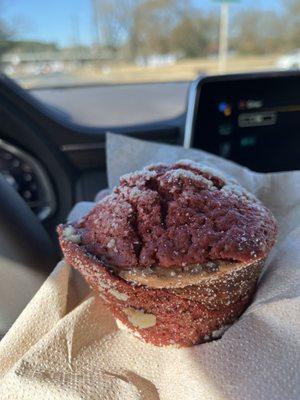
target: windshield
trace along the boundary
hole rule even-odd
[[[299,68],[300,64],[300,37],[299,33],[300,1],[296,0],[271,1],[233,0],[229,1],[171,0],[60,0],[43,1],[33,0],[16,0],[12,2],[0,0],[0,65],[3,72],[27,88],[82,85],[89,84],[108,84],[177,81],[189,81],[201,74],[211,74],[265,70]]]

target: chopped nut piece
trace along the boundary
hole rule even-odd
[[[63,237],[64,239],[77,244],[80,243],[81,239],[81,237],[80,235],[76,233],[76,231],[73,226],[69,225],[70,226],[66,226],[63,231]]]
[[[109,292],[112,295],[119,300],[123,301],[127,301],[128,300],[128,296],[126,294],[122,293],[121,293],[118,291],[114,289],[110,289]]]
[[[141,310],[137,310],[133,308],[127,308],[123,310],[127,315],[128,316],[128,320],[136,327],[140,328],[141,329],[145,329],[156,325],[156,316],[152,314],[148,314],[144,313],[145,312]]]

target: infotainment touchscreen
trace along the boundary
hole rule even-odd
[[[187,118],[185,137],[185,146],[199,148],[232,160],[258,171],[275,171],[295,169],[300,169],[300,73],[296,72],[276,73],[267,73],[234,75],[204,78],[195,83],[191,90]]]

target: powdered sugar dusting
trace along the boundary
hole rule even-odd
[[[73,225],[59,228],[61,246],[67,261],[78,270],[111,310],[115,317],[146,341],[160,346],[171,345],[187,346],[219,338],[227,328],[244,311],[252,297],[264,260],[273,244],[276,236],[276,223],[270,212],[252,195],[232,180],[195,162],[183,160],[171,165],[161,164],[124,176],[112,194],[99,203],[87,216]],[[161,287],[151,286],[151,280],[160,274],[171,283]],[[134,279],[134,274],[143,276],[144,282]]]
[[[63,228],[59,227],[61,245],[68,263],[80,271],[90,285],[99,295],[117,318],[144,341],[161,346],[171,345],[186,346],[217,338],[223,333],[224,327],[230,324],[243,312],[251,297],[261,269],[261,264],[257,263],[243,268],[222,273],[218,279],[209,279],[199,284],[182,289],[154,289],[145,285],[138,285],[122,279],[113,273],[108,266],[104,265],[101,260],[86,251],[84,246],[65,240],[62,235]]]
[[[157,172],[144,169],[142,171],[138,171],[130,173],[123,175],[120,179],[120,184],[126,184],[130,186],[133,185],[138,185],[136,186],[143,184],[147,181],[154,177],[156,177],[156,173]]]
[[[175,165],[179,167],[184,166],[185,166],[192,169],[197,171],[201,174],[206,173],[213,177],[213,176],[218,177],[225,181],[232,178],[227,176],[219,170],[220,169],[210,167],[202,163],[199,163],[195,161],[187,159],[183,159],[178,161]]]
[[[172,183],[177,182],[180,180],[188,180],[190,184],[198,182],[202,183],[205,187],[210,188],[214,187],[213,182],[212,182],[201,175],[197,175],[191,171],[182,169],[175,169],[177,170],[172,170],[167,172],[164,176],[166,180],[161,180],[159,184],[164,185],[165,182]]]
[[[249,262],[264,258],[274,243],[276,232],[276,223],[270,212],[251,194],[234,181],[223,176],[216,171],[190,160],[181,160],[171,165],[161,164],[147,167],[140,171],[127,174],[120,178],[120,185],[115,188],[113,193],[100,203],[78,224],[84,245],[93,244],[93,251],[96,256],[105,259],[107,263],[123,269],[139,268],[145,270],[150,267],[157,266],[167,269],[180,266],[204,264],[211,261],[226,260],[242,262]]]

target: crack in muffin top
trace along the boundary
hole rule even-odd
[[[81,244],[90,253],[98,257],[107,263],[121,269],[146,268],[157,266],[164,268],[174,268],[205,263],[212,261],[227,261],[246,262],[255,261],[266,257],[275,241],[277,231],[276,222],[270,211],[253,195],[248,192],[235,181],[210,168],[189,160],[182,160],[170,165],[164,164],[150,165],[142,170],[122,176],[119,185],[115,187],[113,193],[99,202],[90,213],[74,225],[81,238]]]

